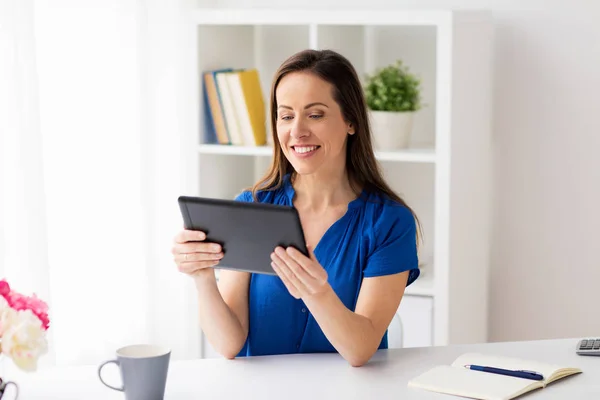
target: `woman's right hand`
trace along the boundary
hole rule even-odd
[[[174,257],[175,262],[178,267],[179,271],[192,276],[200,274],[202,270],[212,267],[218,264],[223,255],[221,246],[217,243],[203,242],[206,238],[205,232],[186,230],[184,229],[177,234],[171,251]]]

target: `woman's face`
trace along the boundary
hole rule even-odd
[[[327,82],[310,73],[304,72],[295,72],[287,75],[280,81],[276,90],[277,111],[277,135],[283,152],[298,174],[312,174],[316,172],[328,174],[337,172],[345,168],[346,156],[346,143],[347,135],[355,133],[353,127],[345,121],[338,105],[333,98],[333,86]]]

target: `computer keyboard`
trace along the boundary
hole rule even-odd
[[[580,355],[585,355],[600,356],[600,337],[596,338],[589,338],[580,340],[577,345],[576,353]]]

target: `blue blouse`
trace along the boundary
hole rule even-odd
[[[363,277],[373,277],[410,271],[407,286],[419,277],[416,242],[416,223],[409,209],[377,195],[364,192],[361,196],[349,203],[347,212],[327,230],[314,250],[315,257],[327,272],[330,285],[346,307],[354,312]],[[295,299],[289,292],[279,277],[252,273],[249,291],[249,330],[247,340],[238,356],[248,356],[299,353],[336,352],[301,299]],[[291,206],[295,191],[287,175],[282,186],[278,190],[257,192],[257,198],[260,202]],[[245,191],[235,198],[239,201],[253,202],[251,192]],[[379,349],[387,349],[387,331],[382,339]]]

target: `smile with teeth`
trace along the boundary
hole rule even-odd
[[[296,152],[300,154],[305,154],[314,151],[320,147],[321,146],[295,146],[293,147]]]

